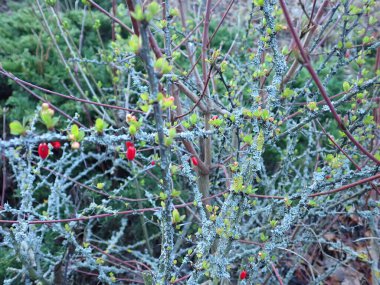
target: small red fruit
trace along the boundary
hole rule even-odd
[[[197,158],[193,156],[192,158],[191,156],[191,160],[194,166],[198,166],[198,162]]]
[[[49,148],[47,144],[45,143],[40,143],[38,147],[38,153],[39,155],[42,159],[46,159],[49,154]]]
[[[151,164],[153,167],[155,165],[155,161],[152,161]]]
[[[241,270],[240,277],[241,280],[246,279],[247,275],[247,273],[244,269],[242,272]]]
[[[131,142],[129,141],[125,143],[127,150],[129,147],[133,147],[135,145]]]
[[[55,142],[51,142],[51,144],[53,147],[53,148],[57,150],[61,148],[61,143],[58,141],[53,141]]]
[[[135,160],[134,159],[136,154],[136,150],[134,146],[132,145],[133,146],[129,146],[127,149],[126,156],[129,161]]]

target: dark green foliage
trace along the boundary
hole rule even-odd
[[[0,17],[0,34],[2,38],[0,42],[0,63],[4,69],[18,77],[36,85],[65,94],[72,92],[77,95],[75,87],[58,54],[53,42],[41,23],[39,15],[33,7],[13,3],[12,9],[6,17]],[[108,43],[111,38],[110,30],[111,22],[106,16],[98,12],[88,12],[84,23],[83,40],[81,54],[84,58],[92,59],[97,57],[99,45],[99,39],[98,34],[94,28],[95,18],[100,21],[99,34],[103,42]],[[2,96],[0,103],[10,107],[7,117],[9,121],[26,117],[33,113],[38,101],[16,84],[0,77],[1,86],[11,84],[12,96],[7,99]],[[68,10],[61,15],[63,25],[78,48],[82,25],[83,9],[80,10]],[[44,97],[72,116],[76,112],[83,115],[83,107],[77,108],[75,103],[55,96]],[[96,74],[97,80],[103,82],[105,86],[110,79],[104,68],[89,66],[91,73]],[[71,57],[63,39],[57,35],[56,40],[67,60]],[[58,29],[52,16],[49,20],[50,26],[54,33],[58,35]],[[36,90],[31,89],[40,95]]]

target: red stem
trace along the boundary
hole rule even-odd
[[[362,184],[375,180],[380,178],[380,173],[373,176],[360,180],[355,182],[330,191],[322,192],[309,195],[309,197],[315,197],[319,196],[332,194],[343,191],[356,186]]]
[[[271,266],[279,283],[281,285],[283,285],[283,282],[280,276],[278,271],[274,265],[275,264],[271,263]]]
[[[204,86],[203,91],[201,95],[198,100],[188,112],[176,117],[175,120],[177,120],[186,116],[192,113],[197,106],[201,101],[206,93],[207,88],[209,81],[211,77],[211,72],[212,70],[211,67],[206,78],[206,80]]]
[[[90,244],[91,247],[105,255],[110,258],[118,262],[130,267],[135,270],[138,270],[138,268],[130,264],[130,263],[134,263],[139,265],[143,267],[147,270],[151,270],[151,268],[145,264],[136,260],[125,261],[114,256],[110,254],[105,251],[104,251],[100,248],[92,244]]]
[[[130,16],[134,32],[138,37],[140,33],[139,32],[139,28],[137,20],[133,17],[131,13],[135,11],[133,1],[131,0],[126,0],[127,5],[130,12]]]
[[[206,61],[207,57],[207,53],[209,41],[208,35],[211,12],[211,0],[207,0],[206,5],[206,10],[205,15],[204,26],[202,44],[202,61],[203,81],[206,89],[208,84],[207,75],[207,63]]]
[[[77,101],[83,103],[95,105],[113,109],[116,109],[130,112],[135,113],[141,113],[143,114],[144,112],[139,110],[126,108],[114,105],[105,104],[87,100],[67,95],[44,88],[33,84],[23,80],[17,77],[0,67],[0,73],[11,79],[17,83],[20,84],[28,86],[42,91],[46,93],[56,95],[70,100]]]

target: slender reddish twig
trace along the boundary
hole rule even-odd
[[[6,71],[0,67],[0,73],[6,76],[16,82],[39,90],[50,94],[56,95],[60,97],[83,103],[95,105],[113,109],[123,110],[124,111],[128,111],[132,113],[143,113],[145,112],[136,109],[132,109],[126,108],[119,106],[100,103],[67,95],[44,88],[33,84],[23,80]]]
[[[313,4],[311,13],[310,18],[308,25],[309,26],[311,25],[313,20],[315,9],[316,4],[316,0],[313,0]]]
[[[131,34],[133,35],[134,33],[134,31],[123,23],[121,20],[115,17],[100,6],[92,0],[88,0],[89,3],[98,10],[102,13],[104,14],[110,18],[117,23]]]
[[[256,242],[247,240],[237,240],[238,242],[247,244],[251,244],[256,245],[262,248],[266,245],[263,243]]]
[[[379,46],[376,50],[376,56],[375,67],[375,71],[377,71],[380,67],[380,48]]]
[[[91,216],[86,216],[74,218],[70,218],[53,220],[36,220],[28,221],[28,224],[43,224],[64,223],[84,221],[85,221],[98,218],[103,218],[120,215],[136,214],[140,213],[149,212],[154,212],[159,210],[161,209],[157,207],[155,208],[147,208],[134,210],[130,210],[122,211],[114,213],[109,213],[99,214]],[[18,224],[20,222],[16,220],[0,220],[0,223],[14,224],[14,223]]]
[[[275,264],[271,263],[271,266],[279,283],[281,285],[283,285],[283,282],[280,276],[278,271],[274,265]]]
[[[26,85],[20,82],[16,81],[15,81],[19,86],[23,88],[26,92],[30,94],[34,97],[43,102],[48,103],[50,107],[58,112],[63,116],[71,121],[75,122],[77,125],[83,127],[83,128],[87,128],[87,127],[78,121],[76,120],[65,112],[51,103],[46,101],[45,99],[38,95],[27,87]],[[7,72],[3,73],[4,69],[0,66],[0,74],[3,74],[7,76]]]
[[[335,141],[326,131],[322,125],[319,121],[318,119],[317,122],[321,128],[323,132],[327,137],[339,150],[340,151],[345,155],[358,170],[361,170],[360,166],[340,147]]]
[[[115,256],[110,254],[98,247],[92,244],[90,244],[90,246],[108,257],[114,260],[132,268],[133,269],[138,270],[138,268],[130,264],[130,263],[134,263],[143,267],[147,270],[151,270],[151,268],[145,264],[136,260],[126,261],[123,260]]]
[[[309,197],[314,197],[332,194],[343,191],[356,186],[375,180],[380,178],[380,173],[373,176],[360,180],[357,181],[346,185],[336,189],[324,192],[317,193],[309,195]]]
[[[133,29],[135,34],[138,36],[140,35],[139,30],[139,28],[137,20],[132,16],[132,12],[134,12],[135,11],[133,1],[131,0],[126,0],[126,3],[129,11]]]
[[[177,120],[186,116],[190,114],[191,114],[201,101],[206,93],[207,88],[209,81],[211,77],[212,68],[210,68],[206,79],[202,93],[198,100],[188,112],[176,117],[175,116],[175,120]]]
[[[179,48],[185,43],[187,42],[187,41],[191,36],[201,25],[204,21],[206,19],[202,19],[186,36],[177,46],[173,48],[173,51],[177,50]],[[211,13],[216,9],[221,1],[222,0],[218,0],[216,4],[211,8]]]
[[[219,23],[209,40],[207,46],[208,46],[208,48],[211,43],[216,34],[223,23],[233,4],[235,0],[231,0],[226,10],[222,16],[222,17]]]
[[[174,281],[172,284],[176,284],[177,283],[185,280],[189,278],[190,277],[189,273],[188,275],[186,275]]]
[[[223,164],[216,164],[215,167],[218,167],[222,169],[225,176],[226,182],[226,188],[229,189],[230,187],[230,179],[226,166]]]
[[[203,82],[205,86],[204,89],[205,90],[207,89],[208,83],[209,81],[207,77],[208,77],[207,66],[207,53],[209,41],[209,36],[208,38],[209,32],[209,27],[211,12],[211,0],[207,0],[206,3],[206,9],[205,16],[203,33],[202,42],[202,54],[201,52],[202,62]]]
[[[116,278],[117,281],[124,281],[133,283],[146,284],[143,281],[131,279],[125,278]],[[77,269],[74,270],[77,272],[82,273],[86,275],[93,276],[99,276],[99,274],[97,273],[90,272]]]
[[[252,194],[248,194],[249,197],[255,198],[270,199],[274,199],[281,200],[285,198],[286,197],[280,196],[264,195]]]

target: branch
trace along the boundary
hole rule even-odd
[[[349,139],[360,151],[366,155],[377,164],[380,164],[380,161],[377,159],[358,142],[347,129],[344,125],[340,117],[336,111],[330,99],[317,74],[311,64],[310,58],[304,49],[300,40],[291,22],[291,19],[284,0],[279,0],[286,20],[292,36],[300,52],[300,54],[304,62],[304,64],[318,88],[320,92],[327,104],[334,118],[337,122],[339,127],[346,135]]]

